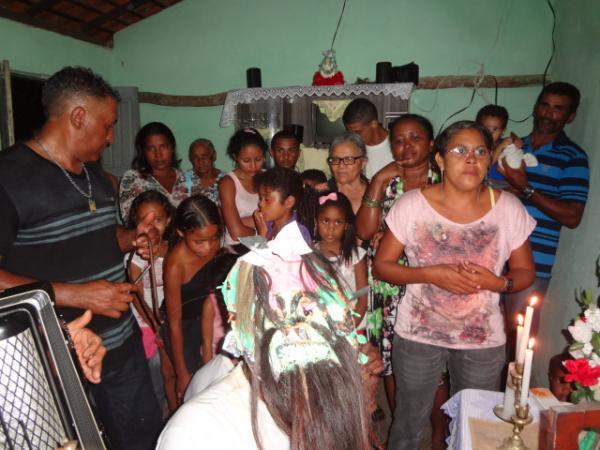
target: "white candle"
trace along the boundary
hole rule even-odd
[[[530,333],[534,310],[534,306],[537,302],[538,299],[537,296],[532,296],[530,300],[530,305],[526,308],[525,319],[522,334],[517,355],[517,361],[520,365],[524,363],[525,355],[525,351],[526,351]]]
[[[511,374],[514,370],[514,362],[510,362],[508,368],[505,391],[504,394],[503,404],[502,419],[509,420],[515,413],[515,391],[512,384]]]
[[[517,329],[516,343],[515,354],[515,361],[518,360],[518,355],[520,347],[520,343],[522,338],[523,330],[524,319],[522,314],[518,314],[517,319],[518,324]]]
[[[528,348],[526,349],[521,389],[520,398],[520,405],[523,406],[527,405],[528,398],[532,366],[533,350],[532,350],[535,340],[534,338],[530,338]]]

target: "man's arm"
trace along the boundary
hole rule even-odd
[[[570,228],[574,228],[578,226],[581,220],[584,211],[585,203],[576,201],[566,201],[557,199],[544,194],[536,189],[529,199],[536,207],[547,215],[558,221],[562,225]],[[513,169],[503,161],[499,166],[500,172],[504,175],[506,179],[519,195],[528,185],[528,181],[524,164],[518,169]]]
[[[118,318],[121,314],[129,309],[129,304],[133,299],[132,293],[137,288],[129,283],[115,283],[102,280],[77,284],[55,282],[51,282],[55,295],[55,306],[88,309],[94,313],[114,318]],[[36,281],[32,278],[22,276],[0,269],[0,290],[6,289]]]

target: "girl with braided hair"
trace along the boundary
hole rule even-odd
[[[272,242],[259,237],[240,238],[251,250],[239,259],[222,286],[223,295],[231,317],[232,331],[227,335],[224,349],[242,358],[242,362],[224,377],[184,404],[167,425],[158,442],[158,449],[192,449],[201,444],[205,448],[312,449],[316,448],[365,450],[369,447],[369,404],[364,386],[365,370],[361,370],[361,362],[366,362],[367,356],[357,349],[364,339],[356,333],[349,302],[329,261],[306,244],[295,221],[283,227]],[[378,374],[368,374],[372,379],[377,380]]]

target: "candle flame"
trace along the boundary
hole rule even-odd
[[[535,338],[530,338],[528,344],[528,349],[532,349],[534,347],[535,343]]]
[[[534,295],[530,299],[530,303],[529,303],[531,307],[535,306],[535,305],[538,301],[538,297]]]
[[[517,319],[518,324],[519,326],[523,326],[524,322],[524,319],[522,314],[518,314]]]

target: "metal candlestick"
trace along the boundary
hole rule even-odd
[[[513,424],[513,432],[512,436],[504,440],[501,446],[497,447],[497,450],[529,450],[521,437],[521,433],[525,426],[532,422],[533,418],[529,411],[529,405],[520,405],[520,401],[523,375],[523,364],[515,363],[515,372],[511,372],[510,379],[515,390],[515,414],[508,419],[503,418],[503,405],[496,405],[493,410],[497,417],[506,422]]]

